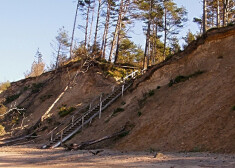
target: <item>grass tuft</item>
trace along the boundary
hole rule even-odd
[[[67,107],[67,105],[61,105],[63,106],[59,107],[59,116],[62,117],[63,117],[74,111],[76,108],[72,107]]]
[[[122,100],[121,105],[125,105],[126,103],[127,102],[123,101]]]
[[[235,111],[235,104],[232,108],[232,111]]]
[[[197,146],[195,147],[188,152],[203,152],[202,148]]]
[[[122,108],[119,107],[117,108],[113,111],[112,118],[114,115],[115,117],[117,113],[122,112],[126,109]]]
[[[154,94],[154,90],[150,90],[148,93],[149,97],[153,96]]]
[[[4,104],[7,104],[12,102],[20,97],[21,93],[17,94],[15,94],[11,96],[7,97]]]
[[[8,89],[10,86],[11,85],[9,81],[1,83],[0,84],[0,91],[4,91]]]
[[[143,114],[142,113],[141,111],[138,111],[138,115],[139,117]]]
[[[187,81],[188,80],[193,77],[196,77],[204,73],[206,71],[199,71],[201,70],[197,71],[194,73],[190,75],[186,76],[184,76],[180,75],[175,78],[176,79],[171,79],[168,85],[169,87],[173,86],[173,85],[178,83]]]
[[[5,133],[5,126],[4,128],[1,124],[0,127],[0,135],[4,135]]]
[[[128,135],[129,133],[129,131],[126,131],[124,132],[117,137],[122,138]]]
[[[41,102],[47,101],[46,100],[51,98],[53,95],[45,95],[40,97]]]
[[[43,87],[43,83],[33,83],[32,88],[32,93],[36,93],[40,91],[40,87],[41,89]]]

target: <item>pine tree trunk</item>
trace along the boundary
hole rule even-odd
[[[150,5],[149,18],[147,31],[146,38],[145,50],[144,55],[143,65],[143,69],[147,69],[149,65],[149,61],[150,53],[149,49],[150,45],[150,38],[151,24],[151,20],[152,22],[151,16],[153,4],[153,0],[151,0],[150,3]]]
[[[153,45],[152,47],[153,41],[152,37],[149,41],[149,51],[148,64],[147,62],[148,66],[151,66],[152,64],[153,50]]]
[[[153,65],[156,61],[156,57],[158,53],[157,48],[158,32],[158,22],[156,22],[155,28],[155,32],[154,45],[154,54],[153,61],[152,59]]]
[[[61,44],[59,44],[58,51],[57,52],[56,63],[55,68],[57,69],[59,66],[59,60],[61,48]]]
[[[203,0],[203,34],[206,33],[207,29],[207,1],[205,0]]]
[[[225,12],[226,22],[225,20],[226,24],[227,25],[229,21],[228,14],[229,16],[228,9],[230,1],[228,0],[226,0],[226,8],[225,10],[226,14]]]
[[[114,63],[116,63],[118,59],[119,50],[120,42],[120,34],[121,30],[120,32],[121,28],[121,24],[120,27],[120,29],[118,33],[118,35],[117,39],[118,37],[117,41],[116,52],[115,56]]]
[[[105,59],[105,55],[107,42],[107,38],[109,26],[110,16],[111,7],[111,3],[109,2],[108,1],[107,11],[106,20],[104,32],[103,37],[101,49],[102,51],[101,57],[104,59]]]
[[[101,6],[101,0],[99,0],[99,2],[97,14],[96,26],[95,31],[94,43],[93,48],[93,53],[96,48],[98,46],[96,44],[98,31],[99,23],[100,14]]]
[[[92,18],[90,26],[90,31],[88,40],[87,44],[87,48],[90,49],[90,45],[92,32],[93,25],[95,10],[95,1],[94,4],[92,15]]]
[[[75,14],[74,22],[72,34],[70,48],[70,60],[72,58],[72,54],[73,46],[74,36],[76,24],[77,17],[79,6],[79,0],[78,0]]]
[[[119,14],[115,30],[113,39],[110,51],[109,58],[109,62],[113,61],[112,60],[112,57],[115,45],[116,45],[117,35],[118,37],[118,32],[120,27],[120,23],[122,18],[123,6],[123,0],[121,0],[120,5]]]
[[[149,19],[148,25],[146,37],[145,52],[144,53],[143,68],[143,69],[147,69],[147,65],[148,67],[147,62],[147,58],[148,60],[147,55],[149,44],[150,29],[150,26],[151,24]]]
[[[86,48],[87,43],[88,29],[89,20],[90,6],[90,1],[88,7],[87,11],[86,22],[85,35],[84,48],[85,50]]]
[[[217,0],[217,12],[216,10],[217,18],[217,27],[220,27],[220,2],[221,1]]]
[[[223,0],[223,26],[226,26],[228,23],[228,8],[230,1],[228,0]]]
[[[166,52],[166,47],[167,33],[167,17],[166,19],[167,15],[167,10],[165,7],[164,13],[165,17],[164,15],[164,45],[163,56],[165,60]]]

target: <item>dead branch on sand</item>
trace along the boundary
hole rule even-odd
[[[101,138],[94,140],[83,142],[78,145],[77,144],[65,145],[63,146],[68,150],[81,150],[91,145],[99,143],[105,140],[110,139],[115,137],[120,136],[128,132],[127,130],[126,132],[124,127],[122,130],[111,135],[105,136]]]

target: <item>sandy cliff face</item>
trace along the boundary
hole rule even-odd
[[[195,150],[204,151],[202,150],[216,151],[235,152],[235,112],[231,110],[235,103],[235,33],[228,36],[225,34],[218,37],[206,41],[204,45],[199,46],[195,51],[179,60],[163,67],[154,72],[149,79],[139,84],[137,88],[133,91],[138,97],[142,94],[141,92],[153,89],[155,92],[154,96],[149,97],[142,108],[139,109],[143,114],[136,123],[136,126],[129,136],[115,146],[119,149],[127,149],[136,150],[153,148],[153,149],[182,151],[187,150]],[[171,87],[168,86],[169,81],[180,75],[188,76],[200,70],[206,72],[196,77],[193,77],[186,81],[176,84]],[[162,88],[156,89],[158,85]],[[133,101],[137,98],[132,97]]]
[[[42,127],[46,126],[47,128],[46,132],[50,131],[53,128],[60,123],[64,123],[66,118],[70,116],[63,117],[59,117],[58,113],[60,109],[57,109],[63,105],[67,105],[67,107],[74,107],[78,109],[86,105],[91,101],[102,93],[106,93],[112,90],[112,88],[116,83],[115,79],[105,77],[100,69],[96,67],[92,67],[85,73],[80,72],[81,67],[79,61],[66,67],[62,67],[56,71],[46,73],[36,78],[30,78],[15,82],[11,84],[11,87],[0,95],[0,99],[5,100],[3,99],[13,95],[20,94],[19,98],[7,104],[9,108],[13,105],[22,107],[26,109],[24,123],[25,129],[30,128],[36,124],[45,113],[52,105],[63,92],[64,92],[63,96],[58,100],[48,114],[50,123],[43,123]],[[17,123],[13,126],[12,122],[13,118],[12,116],[7,116],[2,122],[6,129],[8,131],[12,130],[12,125],[13,127],[13,135],[17,135],[23,132],[20,128],[18,128],[21,124],[23,117],[19,114]],[[64,91],[67,86],[69,86],[65,93]]]
[[[105,112],[100,120],[97,119],[92,125],[72,139],[69,143],[77,143],[101,137],[120,130],[122,126],[129,125],[132,129],[128,135],[117,141],[103,143],[100,147],[110,147],[121,150],[147,150],[152,149],[157,150],[180,151],[203,151],[226,152],[235,152],[235,112],[231,110],[235,103],[235,32],[233,27],[229,30],[223,31],[219,30],[220,33],[214,33],[203,41],[204,44],[197,46],[196,49],[187,54],[181,53],[181,59],[172,61],[166,65],[159,68],[155,68],[151,73],[149,72],[135,83],[132,91],[114,104]],[[171,79],[175,79],[178,76],[189,76],[199,71],[205,72],[194,76],[183,82],[175,84],[170,88],[168,85]],[[117,114],[113,115],[114,109],[119,107],[126,110]],[[154,94],[149,93],[152,89]]]
[[[235,152],[235,113],[232,109],[235,103],[235,27],[233,27],[211,31],[207,35],[188,47],[188,49],[164,63],[152,67],[139,79],[135,81],[133,88],[102,113],[101,119],[96,119],[86,128],[67,143],[78,143],[99,138],[121,130],[124,126],[130,131],[128,135],[119,139],[113,139],[94,146],[97,147],[105,147],[122,150],[151,150],[178,151],[202,151],[225,152]],[[0,99],[14,93],[23,92],[17,100],[17,104],[27,108],[25,124],[26,128],[30,128],[47,110],[56,99],[63,91],[71,79],[77,76],[64,95],[52,109],[50,113],[52,120],[46,124],[47,128],[41,135],[43,136],[59,123],[63,123],[65,119],[58,116],[58,108],[63,104],[79,108],[82,104],[86,104],[103,92],[109,93],[116,82],[113,80],[104,78],[99,68],[93,68],[88,73],[76,76],[78,65],[75,64],[70,67],[62,69],[55,74],[51,73],[47,73],[38,78],[25,80],[14,83],[8,91],[0,94]],[[39,92],[32,94],[32,87],[33,83],[44,83]],[[173,80],[180,76],[189,77],[184,80],[169,87],[170,80]],[[123,108],[124,112],[113,112],[118,108]],[[46,100],[42,101],[43,96]]]

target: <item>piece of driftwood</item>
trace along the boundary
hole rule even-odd
[[[80,150],[84,149],[89,146],[95,144],[96,144],[105,140],[113,138],[119,136],[128,132],[129,131],[125,131],[125,129],[122,129],[122,130],[111,135],[106,136],[99,139],[89,141],[83,142],[79,144],[64,145],[64,147],[68,150]]]
[[[38,136],[34,136],[35,132],[32,133],[24,136],[13,138],[9,138],[11,139],[4,140],[2,144],[0,144],[0,148],[1,146],[12,145],[16,145],[14,144],[19,143],[19,141],[23,141],[23,139],[25,143],[25,140],[29,140],[33,138],[36,138]]]

